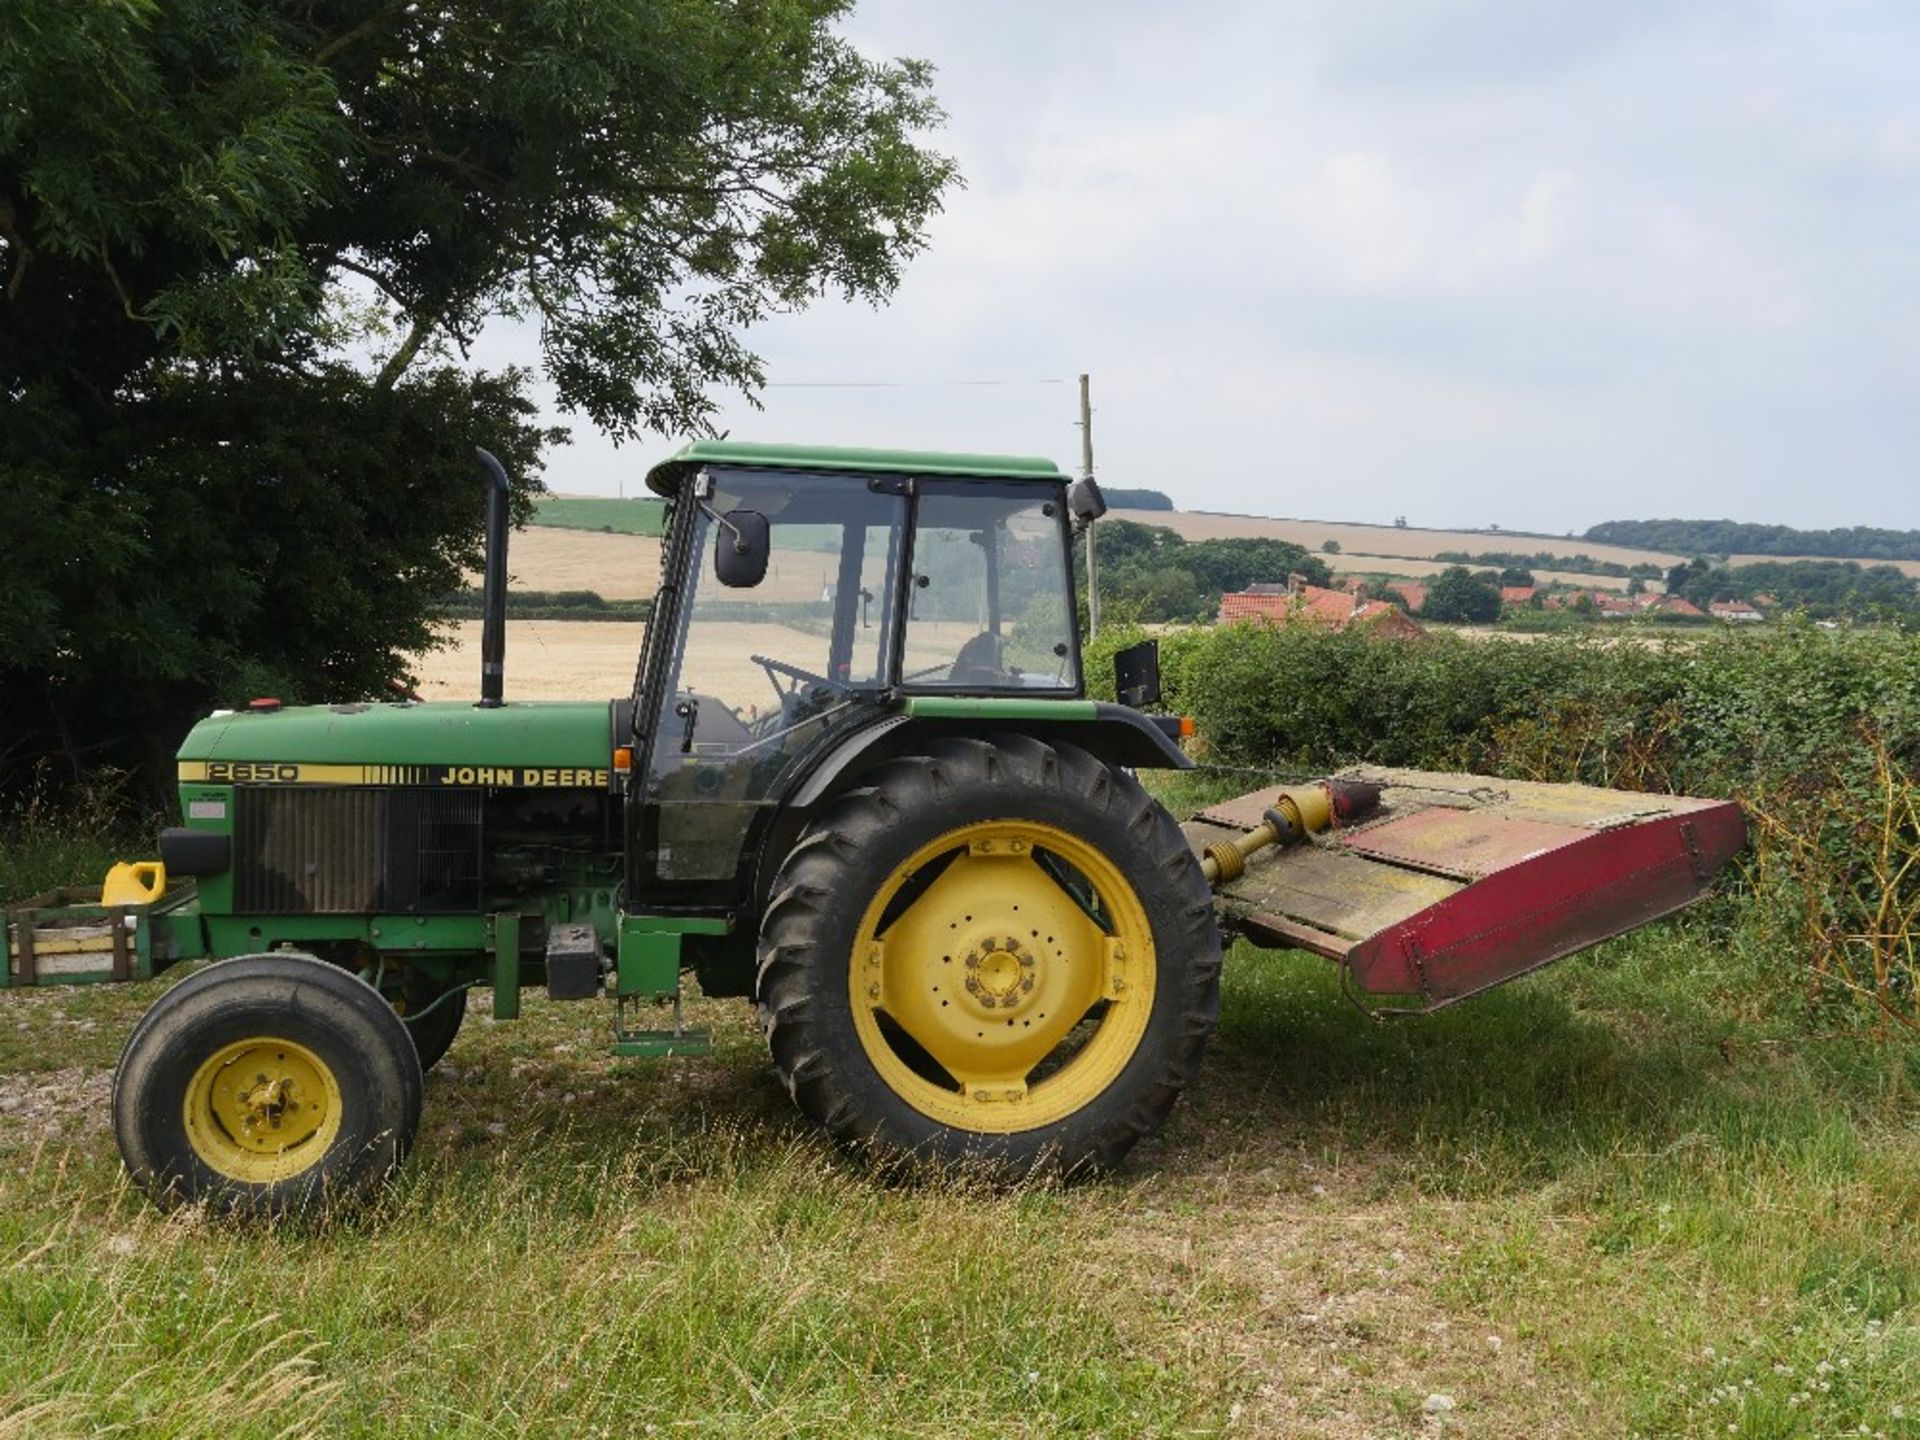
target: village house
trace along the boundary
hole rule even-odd
[[[1424,628],[1390,603],[1365,599],[1352,591],[1322,588],[1307,583],[1296,574],[1285,584],[1258,583],[1222,597],[1218,618],[1220,623],[1261,619],[1276,624],[1298,621],[1343,630],[1358,624],[1375,633],[1410,637],[1424,634]]]
[[[1765,618],[1762,612],[1746,601],[1739,600],[1711,601],[1709,608],[1710,612],[1715,618],[1734,623],[1761,623]]]
[[[1705,612],[1682,597],[1670,594],[1638,596],[1640,608],[1644,613],[1663,615],[1668,617],[1705,618]]]

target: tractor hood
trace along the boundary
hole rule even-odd
[[[181,781],[348,784],[606,785],[613,743],[610,702],[516,703],[488,710],[460,702],[421,704],[363,703],[239,712],[208,717],[191,731],[178,752]]]

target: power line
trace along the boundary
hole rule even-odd
[[[919,388],[942,387],[1001,387],[1039,385],[1063,385],[1070,382],[1064,378],[1041,378],[1037,379],[982,379],[895,381],[837,381],[769,382],[762,388],[835,388]]]

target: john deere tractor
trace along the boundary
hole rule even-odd
[[[1156,716],[1157,657],[1149,644],[1116,658],[1117,705],[1086,699],[1070,559],[1075,535],[1105,509],[1096,486],[1035,459],[708,443],[690,444],[648,476],[668,507],[661,584],[627,698],[510,704],[503,697],[508,479],[490,456],[482,670],[477,703],[252,704],[196,725],[177,755],[182,825],[161,833],[159,861],[117,867],[101,889],[60,891],[7,907],[0,986],[144,979],[184,960],[215,959],[162,994],[128,1038],[112,1087],[112,1121],[129,1170],[158,1201],[273,1214],[361,1194],[400,1165],[420,1123],[424,1074],[455,1040],[473,987],[487,987],[496,1018],[517,1016],[523,987],[611,1006],[614,1052],[635,1058],[699,1053],[709,1039],[682,1024],[681,982],[757,1003],[777,1075],[802,1110],[840,1142],[880,1156],[1077,1172],[1111,1165],[1162,1122],[1198,1067],[1218,1009],[1222,925],[1262,946],[1305,949],[1342,965],[1352,997],[1380,1013],[1431,1011],[1672,910],[1700,896],[1745,835],[1737,805],[1410,771],[1359,771],[1226,800],[1180,827],[1133,777],[1138,768],[1187,766],[1177,720]]]
[[[1220,945],[1207,884],[1179,828],[1129,771],[1186,764],[1172,723],[1085,698],[1070,556],[1074,533],[1104,509],[1096,486],[1032,459],[706,443],[691,444],[647,477],[668,505],[661,583],[628,698],[511,704],[503,696],[507,478],[491,460],[482,675],[478,703],[368,702],[296,707],[262,701],[199,723],[178,752],[182,825],[160,836],[166,888],[139,899],[117,963],[129,976],[202,955],[220,959],[164,993],[128,1040],[112,1093],[113,1125],[130,1170],[156,1198],[270,1212],[364,1190],[402,1161],[421,1117],[423,1072],[449,1049],[476,985],[508,1019],[531,982],[557,1000],[611,998],[614,1050],[627,1057],[698,1053],[708,1040],[680,1023],[681,976],[691,969],[706,994],[756,1001],[779,1078],[802,1110],[839,1140],[884,1154],[1071,1169],[1111,1164],[1160,1123],[1196,1068],[1217,1010]],[[41,968],[60,963],[60,928],[16,924]]]

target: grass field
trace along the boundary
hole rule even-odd
[[[652,502],[553,497],[542,501],[534,524],[512,536],[509,554],[514,588],[528,590],[593,590],[609,599],[644,599],[655,593],[659,570],[657,527],[662,506]],[[1597,559],[1627,557],[1627,563],[1649,560],[1670,563],[1669,557],[1614,547],[1516,537],[1194,514],[1183,512],[1115,511],[1115,517],[1170,528],[1192,540],[1244,534],[1293,540],[1319,555],[1321,540],[1342,537],[1342,553],[1322,556],[1336,573],[1426,577],[1447,569],[1447,563],[1426,558],[1437,550],[1566,549],[1568,554],[1583,549]],[[1624,591],[1625,578],[1555,570],[1535,570],[1537,580]]]
[[[665,511],[664,502],[653,498],[620,499],[559,495],[549,495],[539,499],[533,524],[538,527],[598,531],[656,537],[661,534]]]
[[[0,1435],[644,1435],[1799,1435],[1920,1434],[1920,1159],[1914,1058],[1789,1038],[1742,1014],[1739,963],[1672,929],[1640,936],[1427,1021],[1381,1027],[1350,1009],[1319,961],[1240,950],[1230,960],[1222,1025],[1201,1080],[1168,1129],[1114,1179],[1064,1188],[882,1183],[819,1142],[790,1111],[744,1006],[698,1002],[719,1049],[712,1059],[622,1063],[606,1058],[604,1009],[531,1003],[521,1023],[489,1024],[485,991],[446,1065],[429,1077],[426,1127],[406,1175],[375,1211],[311,1228],[247,1228],[154,1212],[121,1181],[105,1119],[106,1077],[126,1028],[162,986],[0,996]]]
[[[1588,542],[1575,537],[1546,537],[1498,531],[1440,530],[1340,522],[1274,518],[1207,512],[1114,510],[1113,517],[1172,529],[1188,540],[1242,537],[1279,539],[1297,543],[1317,554],[1326,540],[1338,541],[1343,550],[1374,556],[1423,558],[1440,551],[1537,553],[1543,551],[1569,556],[1584,554],[1595,560],[1626,564],[1650,563],[1669,566],[1687,558],[1638,548]]]

